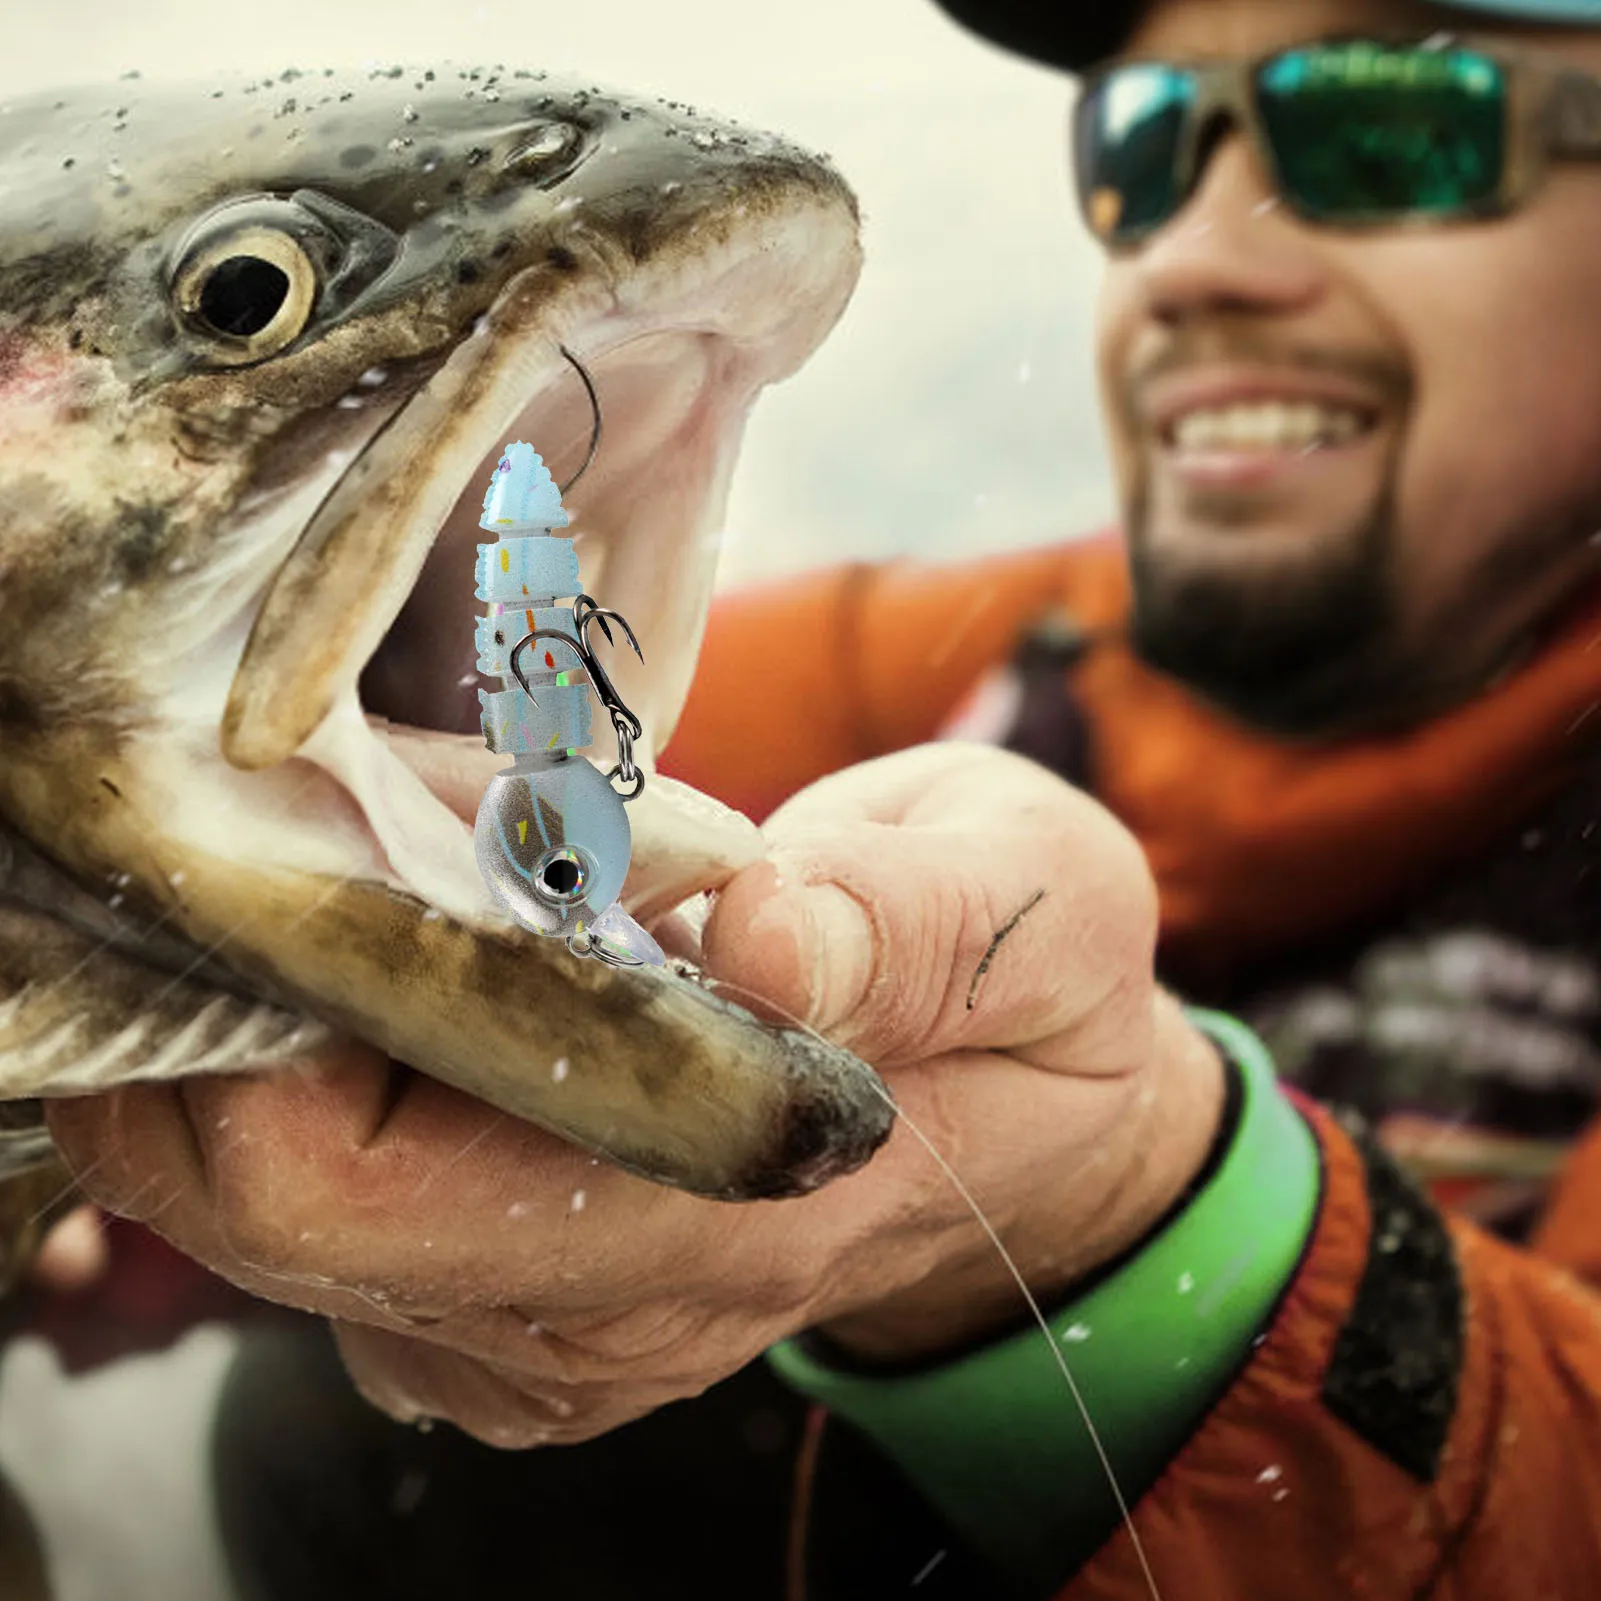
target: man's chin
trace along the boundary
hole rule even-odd
[[[1254,732],[1296,743],[1322,743],[1405,722],[1407,713],[1397,697],[1393,680],[1366,672],[1345,661],[1294,671],[1233,672],[1224,663],[1196,659],[1194,653],[1171,652],[1136,634],[1133,643],[1136,655],[1148,666],[1176,680],[1218,712]]]

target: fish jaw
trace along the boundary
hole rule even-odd
[[[648,1177],[723,1199],[798,1194],[862,1164],[889,1133],[892,1104],[866,1065],[802,1031],[771,1028],[680,971],[627,974],[585,963],[510,924],[489,899],[471,854],[471,821],[487,754],[469,726],[476,501],[510,431],[576,463],[592,422],[560,347],[579,350],[599,388],[607,428],[597,462],[568,500],[587,587],[634,623],[647,663],[614,658],[617,685],[647,726],[638,754],[648,772],[685,699],[713,582],[718,525],[746,413],[760,388],[796,369],[842,313],[859,266],[854,202],[831,172],[764,137],[668,126],[664,112],[636,107],[632,132],[555,98],[590,147],[586,164],[530,199],[518,195],[460,223],[470,247],[392,248],[387,268],[276,358],[225,360],[187,334],[153,333],[151,261],[187,258],[191,237],[258,203],[219,184],[102,272],[63,324],[41,325],[52,292],[25,278],[2,336],[22,341],[8,375],[54,417],[16,412],[0,447],[0,533],[13,558],[0,589],[19,626],[0,646],[0,816],[87,886],[106,882],[251,987]],[[755,826],[692,792],[654,779],[636,819],[627,906],[658,917],[762,856]],[[306,227],[368,198],[373,252],[408,233],[390,193],[285,188],[321,180],[301,152],[265,214]],[[134,481],[147,550],[135,547],[93,486]],[[65,461],[46,449],[64,417],[80,430]],[[0,231],[0,283],[28,226]],[[481,286],[461,271],[500,252],[498,278]],[[496,127],[491,162],[527,130]],[[381,679],[391,702],[377,716],[365,698]],[[42,470],[21,469],[27,426]],[[408,706],[434,708],[413,727]]]

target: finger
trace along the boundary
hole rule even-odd
[[[110,1265],[110,1250],[105,1235],[102,1214],[93,1205],[82,1205],[69,1212],[48,1234],[31,1269],[33,1279],[46,1288],[63,1293],[74,1293],[88,1288],[100,1279]]]
[[[334,1324],[341,1356],[356,1387],[369,1402],[401,1423],[443,1418],[488,1445],[509,1449],[524,1449],[544,1444],[573,1443],[592,1438],[683,1395],[663,1386],[615,1382],[593,1387],[514,1377],[476,1358],[408,1336],[355,1324]]]
[[[352,1042],[296,1066],[250,1077],[213,1077],[57,1103],[50,1114],[57,1137],[87,1192],[110,1210],[144,1223],[236,1284],[279,1301],[379,1323],[446,1317],[463,1305],[490,1304],[521,1289],[573,1277],[569,1260],[581,1251],[587,1277],[643,1294],[654,1271],[681,1272],[720,1226],[723,1209],[658,1189],[446,1085],[392,1068],[382,1053]],[[685,1228],[684,1208],[696,1206],[717,1217],[717,1226]]]
[[[954,744],[920,748],[836,774],[786,805],[765,824],[771,858],[739,875],[721,893],[705,932],[706,963],[715,976],[762,996],[885,1068],[960,1049],[1007,1049],[1040,1066],[1095,1074],[1137,1060],[1150,1028],[1150,975],[1156,928],[1155,889],[1137,844],[1103,808],[1033,763],[989,748]]]

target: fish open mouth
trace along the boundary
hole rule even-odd
[[[844,311],[860,265],[856,204],[837,174],[777,138],[717,127],[696,115],[543,83],[499,100],[476,87],[416,107],[431,71],[413,84],[332,82],[279,146],[224,151],[257,186],[147,219],[131,199],[115,264],[87,318],[97,344],[71,356],[105,398],[79,420],[97,471],[83,475],[63,449],[40,540],[45,576],[7,596],[28,640],[69,640],[93,669],[77,717],[49,717],[0,764],[2,821],[95,905],[68,918],[43,887],[30,900],[55,943],[23,924],[0,932],[18,1003],[0,1037],[0,1096],[68,1094],[132,1080],[281,1067],[332,1029],[645,1177],[725,1200],[801,1194],[861,1166],[889,1135],[894,1109],[868,1065],[805,1029],[767,1022],[682,964],[629,970],[585,961],[509,920],[480,878],[472,831],[482,793],[507,759],[486,749],[478,725],[473,564],[483,490],[506,443],[526,439],[562,481],[583,461],[594,417],[564,347],[591,373],[605,421],[598,454],[567,502],[585,590],[630,621],[646,659],[615,650],[605,663],[644,730],[635,755],[650,770],[687,697],[714,582],[721,518],[748,410],[762,387],[796,371]],[[764,854],[757,826],[693,790],[653,773],[629,814],[634,846],[622,903],[675,954],[698,955],[692,921],[668,916]],[[235,293],[246,258],[284,264],[284,343],[255,345]],[[62,657],[41,647],[7,656],[6,669],[50,704]],[[81,952],[122,900],[115,984],[88,977]],[[141,195],[196,188],[187,152],[181,174],[151,158]],[[394,115],[405,132],[369,151],[344,119]],[[106,537],[61,538],[61,506]],[[611,765],[611,736],[601,718],[592,760]]]
[[[565,292],[539,267],[513,280],[470,334],[345,469],[272,582],[236,673],[223,723],[223,750],[237,769],[309,762],[337,780],[367,833],[367,860],[347,860],[342,871],[385,881],[468,923],[506,923],[480,880],[471,829],[484,788],[507,759],[488,750],[479,731],[478,689],[501,687],[476,673],[474,569],[482,491],[507,441],[528,439],[561,480],[583,463],[594,423],[593,408],[562,347],[579,354],[597,390],[604,425],[598,451],[567,502],[585,590],[629,619],[645,650],[643,664],[620,652],[607,665],[645,730],[637,758],[650,771],[686,699],[715,577],[721,520],[747,414],[760,388],[798,368],[836,319],[856,276],[855,238],[818,240],[819,219],[844,227],[831,209],[767,219],[740,237],[596,289],[590,279]],[[636,845],[623,905],[648,923],[762,856],[753,824],[684,785],[654,776],[631,813]],[[352,403],[381,405],[385,378],[376,374]],[[591,756],[608,767],[613,755],[606,732]]]

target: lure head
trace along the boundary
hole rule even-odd
[[[588,932],[621,892],[631,854],[631,830],[622,799],[603,774],[586,760],[565,758],[540,767],[515,767],[497,775],[486,790],[475,826],[475,850],[485,882],[499,904],[523,925],[545,935],[569,937]]]

